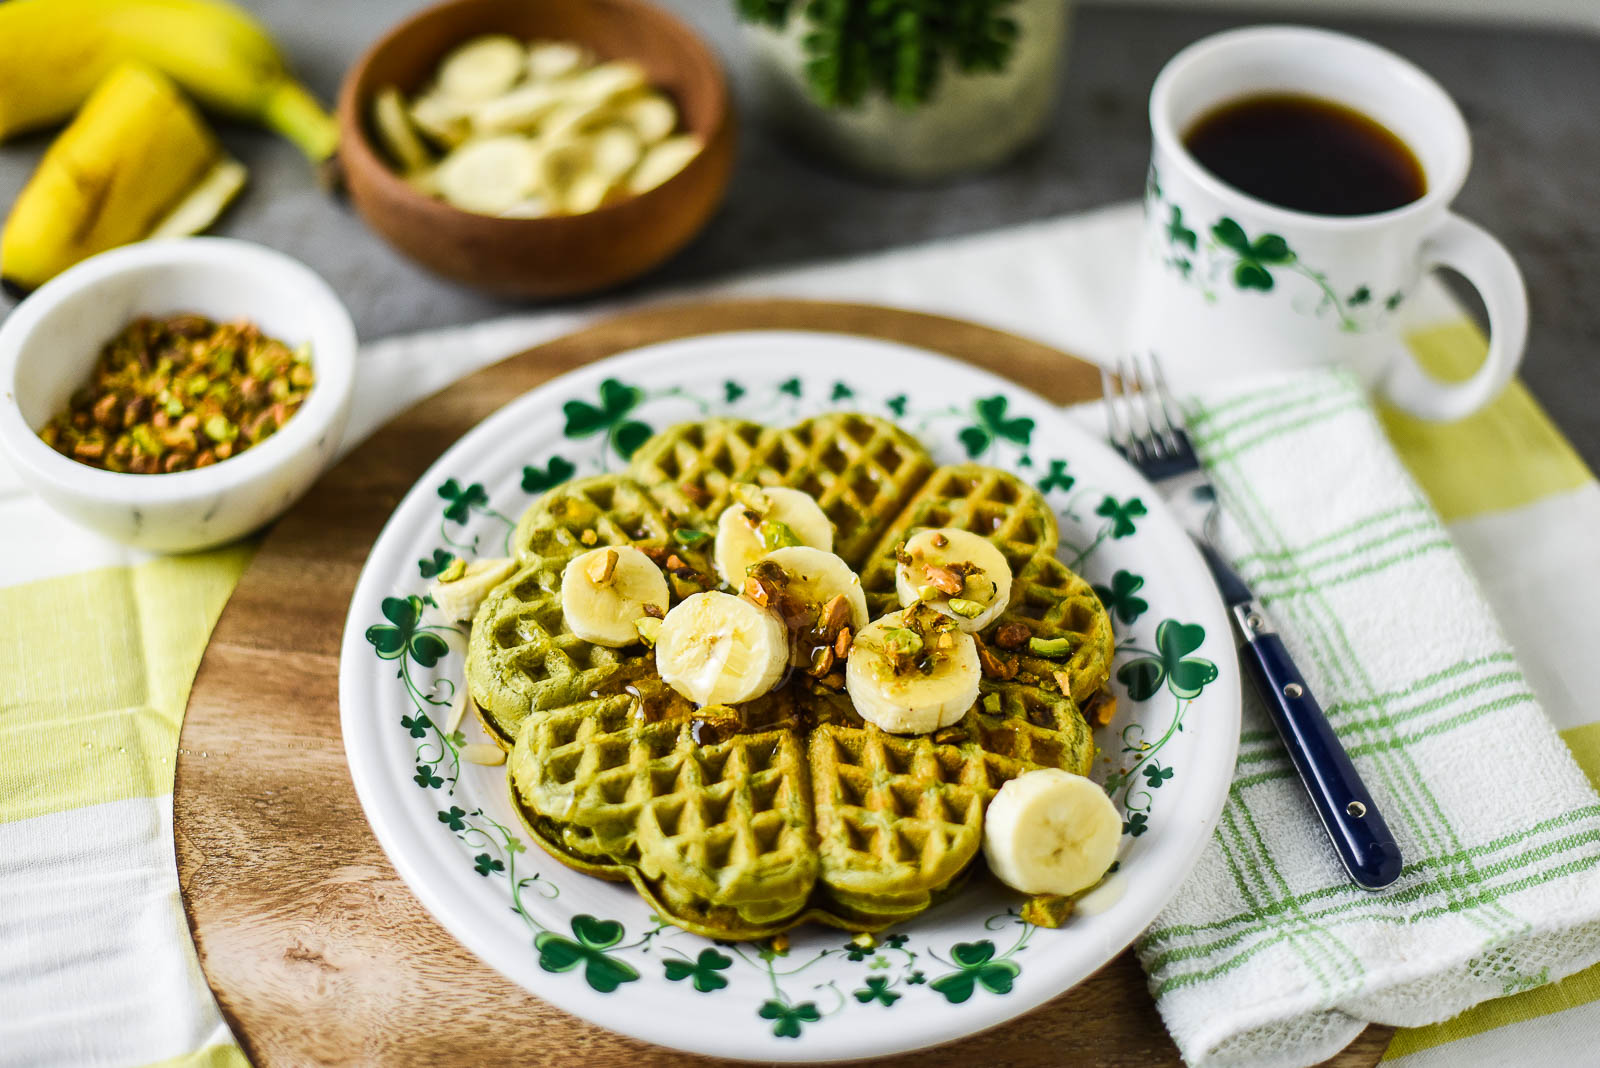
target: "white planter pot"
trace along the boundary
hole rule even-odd
[[[1019,33],[1008,64],[1000,72],[965,74],[946,61],[931,99],[924,105],[908,110],[873,92],[856,108],[827,109],[818,104],[805,80],[802,41],[809,28],[808,20],[797,10],[783,32],[747,25],[746,34],[756,58],[762,106],[768,117],[806,147],[851,168],[877,177],[909,181],[928,181],[999,164],[1037,137],[1049,118],[1067,41],[1071,0],[1018,0],[1005,12],[1018,23]]]

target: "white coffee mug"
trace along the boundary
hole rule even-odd
[[[1432,78],[1399,56],[1359,39],[1312,28],[1269,26],[1223,32],[1190,45],[1169,61],[1155,82],[1149,106],[1154,145],[1146,193],[1146,221],[1130,345],[1157,354],[1173,379],[1182,382],[1276,367],[1337,364],[1349,367],[1399,407],[1428,419],[1449,420],[1468,415],[1493,399],[1510,379],[1524,355],[1528,307],[1522,277],[1507,250],[1485,230],[1448,211],[1469,170],[1470,140],[1464,120],[1450,97]],[[1184,134],[1197,120],[1222,104],[1273,92],[1300,94],[1331,100],[1377,120],[1409,146],[1424,170],[1427,189],[1421,198],[1393,210],[1358,216],[1319,215],[1279,207],[1238,191],[1202,167],[1183,145]],[[1476,286],[1488,314],[1490,337],[1487,360],[1469,380],[1447,384],[1429,376],[1406,349],[1396,331],[1397,313],[1425,275],[1436,267],[1451,267]]]

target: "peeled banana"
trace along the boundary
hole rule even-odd
[[[713,557],[716,570],[723,581],[737,590],[743,586],[749,567],[774,549],[790,545],[805,545],[831,552],[833,541],[833,525],[813,498],[800,490],[785,488],[762,488],[749,484],[738,484],[733,491],[737,503],[724,510],[718,521]]]
[[[18,197],[0,235],[0,278],[21,289],[31,289],[90,255],[147,237],[158,230],[170,236],[183,226],[206,226],[240,184],[237,172],[217,176],[215,168],[227,158],[201,117],[167,77],[144,64],[130,63],[117,67],[95,90],[78,115],[46,152],[38,169]],[[0,82],[10,72],[0,66]],[[204,199],[188,200],[190,192]]]
[[[984,853],[991,871],[1007,885],[1029,894],[1073,895],[1091,887],[1105,875],[1115,858],[1122,834],[1122,817],[1101,786],[1090,779],[1058,769],[1033,769],[1005,783],[987,807],[984,828]]]
[[[974,638],[924,609],[911,609],[889,614],[868,624],[855,636],[846,665],[846,689],[859,716],[890,733],[927,733],[952,724],[963,718],[978,700],[981,668]]]
[[[8,0],[0,5],[0,141],[24,131],[65,121],[81,106],[102,79],[123,60],[139,60],[164,72],[205,106],[237,118],[260,122],[287,138],[315,163],[330,157],[337,144],[337,125],[310,93],[289,75],[282,55],[264,28],[241,9],[218,0]]]
[[[979,632],[1000,615],[1009,602],[1012,577],[1006,558],[992,543],[979,535],[959,529],[932,529],[919,532],[908,539],[897,555],[896,590],[902,606],[920,601],[956,621],[958,628],[968,632]]]
[[[786,629],[774,613],[744,598],[720,592],[705,592],[691,595],[669,611],[658,632],[655,651],[658,674],[668,685],[700,706],[740,704],[765,694],[780,682],[790,660]]]
[[[578,555],[565,567],[561,585],[562,616],[568,628],[580,639],[613,648],[625,647],[642,641],[638,621],[650,618],[650,610],[664,614],[670,595],[668,583],[660,568],[640,549],[625,546],[600,548]]]

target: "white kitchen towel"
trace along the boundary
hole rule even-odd
[[[1339,373],[1319,372],[1211,388],[1194,404],[1190,428],[1224,505],[1223,547],[1273,619],[1392,828],[1407,862],[1400,880],[1381,894],[1362,891],[1347,878],[1259,702],[1248,692],[1238,765],[1223,817],[1199,868],[1136,946],[1162,1014],[1190,1065],[1299,1068],[1334,1054],[1372,1021],[1412,1027],[1444,1019],[1476,1003],[1550,982],[1600,960],[1600,801],[1547,718],[1485,602],[1439,520],[1392,452],[1359,386]]]

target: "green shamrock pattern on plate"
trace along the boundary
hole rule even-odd
[[[428,621],[425,586],[448,568],[496,553],[481,547],[508,542],[514,519],[534,498],[572,478],[604,471],[627,459],[657,427],[697,414],[737,413],[775,421],[812,394],[809,404],[885,412],[931,442],[942,441],[944,456],[1032,469],[1031,480],[1063,516],[1062,557],[1099,581],[1094,587],[1119,628],[1117,680],[1135,705],[1171,698],[1177,706],[1164,735],[1147,744],[1136,721],[1121,731],[1126,764],[1106,784],[1126,812],[1125,832],[1134,839],[1151,827],[1153,796],[1179,772],[1157,756],[1181,727],[1187,706],[1218,673],[1213,663],[1196,655],[1206,636],[1201,628],[1166,619],[1154,628],[1152,649],[1142,649],[1121,632],[1144,621],[1152,605],[1144,576],[1122,569],[1095,575],[1095,554],[1104,544],[1136,538],[1147,510],[1141,498],[1108,493],[1079,479],[1067,458],[1031,456],[1037,421],[1003,394],[976,397],[967,407],[919,409],[912,394],[874,395],[845,380],[818,382],[797,377],[760,384],[730,379],[712,381],[702,396],[689,386],[650,391],[614,378],[604,379],[593,393],[563,402],[562,441],[600,443],[591,454],[571,448],[529,459],[506,489],[461,476],[445,478],[436,488],[444,547],[427,550],[403,595],[384,598],[366,637],[377,657],[393,662],[411,708],[397,722],[416,750],[415,784],[441,794],[436,823],[464,845],[463,861],[474,878],[505,887],[539,968],[608,995],[651,981],[751,1014],[775,1040],[796,1041],[845,1012],[884,1012],[911,1003],[949,1008],[1013,993],[1023,973],[1022,960],[1037,930],[1011,909],[988,917],[986,932],[1017,931],[1005,950],[997,937],[951,938],[936,947],[905,932],[823,946],[792,958],[786,946],[704,942],[661,922],[630,939],[625,923],[589,912],[548,913],[561,887],[541,873],[527,874],[523,841],[481,809],[455,802],[463,733],[442,731],[460,677],[461,629]],[[697,409],[668,415],[668,403]],[[831,970],[824,982],[814,980],[825,961]],[[1066,534],[1084,532],[1084,544],[1071,544]],[[704,532],[685,530],[680,539],[704,538]]]

